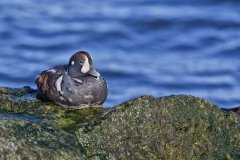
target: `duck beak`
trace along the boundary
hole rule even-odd
[[[97,77],[98,81],[100,77],[100,73],[98,72],[93,68],[91,68],[88,73],[89,74],[95,77]]]

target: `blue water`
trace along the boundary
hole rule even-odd
[[[240,106],[240,3],[236,0],[205,0],[201,1],[191,0],[164,0],[160,1],[152,0],[138,0],[134,1],[120,0],[81,0],[60,1],[56,0],[49,1],[43,0],[39,1],[35,0],[0,0],[0,86],[20,87],[27,85],[35,88],[34,79],[38,73],[54,65],[65,64],[73,53],[79,50],[85,50],[91,53],[96,67],[102,74],[108,82],[110,92],[105,106],[109,107],[138,96],[148,94],[159,97],[174,94],[189,94],[204,98],[222,107],[233,107]]]

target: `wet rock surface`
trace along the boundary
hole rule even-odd
[[[35,90],[26,87],[20,89],[0,88],[0,159],[88,159],[240,159],[240,123],[236,115],[239,115],[239,110],[233,114],[218,108],[214,105],[202,99],[191,96],[182,95],[157,98],[150,96],[144,96],[121,104],[110,109],[102,108],[89,108],[77,110],[68,110],[56,105],[35,100]]]

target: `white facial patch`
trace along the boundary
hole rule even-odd
[[[62,90],[61,84],[62,85],[63,76],[61,76],[56,80],[55,85],[55,86],[58,92],[59,92],[62,96],[64,92]]]
[[[89,72],[90,68],[90,65],[88,59],[87,57],[83,64],[81,71],[82,73],[86,73]]]
[[[71,65],[74,65],[76,63],[73,61],[71,61]]]

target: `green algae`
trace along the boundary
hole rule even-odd
[[[96,107],[77,110],[72,110],[66,109],[54,104],[49,102],[45,103],[38,100],[30,100],[26,99],[20,100],[15,97],[20,97],[15,93],[13,93],[13,90],[19,93],[26,90],[25,88],[21,89],[10,89],[9,91],[5,88],[2,90],[6,90],[5,94],[0,94],[0,112],[16,114],[29,115],[34,116],[41,117],[46,120],[57,128],[66,129],[71,129],[71,130],[78,126],[82,123],[85,123],[101,115],[107,109],[100,107]],[[27,94],[29,93],[24,93]]]
[[[0,145],[0,159],[85,159],[85,155],[84,150],[78,141],[73,130],[82,123],[86,123],[102,114],[107,109],[101,108],[88,108],[80,110],[68,110],[56,105],[52,103],[45,103],[38,100],[19,99],[19,96],[27,96],[21,94],[23,89],[6,89],[6,92],[2,92],[0,95],[0,142],[4,142],[5,145]],[[15,90],[18,93],[14,93]]]
[[[150,96],[144,96],[121,104],[110,109],[100,108],[88,108],[77,110],[72,110],[66,109],[52,103],[47,103],[26,97],[34,95],[34,90],[27,87],[20,89],[0,88],[0,159],[106,159],[207,159],[240,159],[240,124],[238,119],[227,111],[223,111],[207,101],[196,97],[180,95],[157,98]]]
[[[0,87],[0,94],[7,94],[8,92],[6,88],[4,88]]]
[[[238,120],[240,120],[240,107],[234,107],[236,108],[225,109],[227,108],[222,108],[223,110],[228,112],[232,114],[236,117],[237,117]]]
[[[87,127],[79,129],[78,133],[79,139],[87,150],[87,155],[103,155],[109,160],[111,156],[115,159],[232,159],[240,159],[240,126],[239,122],[234,116],[220,110],[215,106],[208,102],[202,99],[190,96],[171,96],[158,99],[150,96],[145,96],[138,99],[126,102],[112,109],[108,113],[105,120],[90,129]]]
[[[36,93],[36,90],[35,90],[30,87],[26,86],[22,88],[12,88],[4,87],[0,87],[0,94],[4,94],[13,95],[19,97],[33,93]]]

